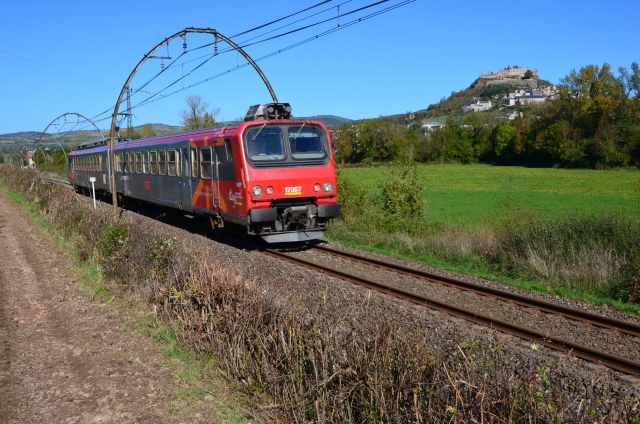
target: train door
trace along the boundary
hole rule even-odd
[[[218,192],[220,196],[218,200],[218,206],[222,212],[238,215],[242,212],[240,209],[243,203],[242,194],[236,182],[232,151],[230,138],[226,138],[223,143],[215,146],[215,181]]]
[[[186,151],[188,151],[189,163],[190,163],[189,167],[188,184],[189,188],[188,192],[190,195],[189,203],[193,211],[193,207],[197,206],[197,198],[196,193],[198,190],[200,180],[199,175],[199,168],[198,151],[196,147],[191,147]]]
[[[187,147],[181,148],[180,150],[180,158],[181,164],[182,174],[180,178],[181,180],[181,195],[180,202],[183,206],[183,210],[191,212],[193,210],[192,205],[192,194],[193,192],[191,187],[192,183],[191,179],[192,179],[190,155],[190,149],[187,143]]]
[[[220,184],[220,171],[219,167],[220,165],[219,154],[219,150],[217,147],[213,147],[213,178],[214,190],[213,189],[214,196],[214,210],[219,212],[221,210],[220,197],[222,196]]]

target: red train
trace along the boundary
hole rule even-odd
[[[332,219],[340,215],[340,206],[337,202],[335,165],[329,132],[320,121],[291,119],[291,107],[285,103],[251,106],[243,123],[137,140],[126,140],[115,143],[116,189],[119,195],[179,210],[187,214],[206,216],[214,227],[240,226],[249,234],[258,236],[269,242],[287,242],[317,239],[322,237]],[[90,178],[95,178],[95,190],[111,194],[108,160],[108,145],[104,142],[84,143],[69,154],[69,180],[78,190],[91,188]]]

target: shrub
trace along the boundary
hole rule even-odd
[[[398,162],[393,165],[389,166],[387,175],[380,183],[380,187],[382,191],[381,200],[384,213],[401,217],[408,218],[422,217],[425,205],[422,197],[423,189],[418,179],[416,166],[412,163],[406,162]]]
[[[554,218],[546,218],[536,217],[522,221],[506,220],[502,228],[498,228],[498,243],[503,253],[504,265],[514,271],[522,270],[535,277],[554,285],[574,286],[586,292],[627,300],[635,297],[626,291],[628,283],[638,277],[638,252],[640,252],[640,223],[619,212],[607,211],[595,213],[577,215],[565,215]]]
[[[99,252],[103,258],[121,258],[126,256],[128,252],[129,232],[128,228],[126,226],[119,224],[110,224],[103,232],[98,248],[99,248]]]
[[[512,360],[512,351],[501,346],[490,337],[479,340],[461,340],[455,332],[417,331],[414,321],[402,319],[403,313],[388,317],[389,305],[378,305],[376,295],[369,298],[356,291],[340,300],[323,292],[302,292],[286,278],[267,281],[245,278],[242,272],[251,265],[231,259],[226,263],[217,262],[206,241],[199,243],[194,239],[178,241],[142,218],[126,215],[117,221],[105,210],[81,207],[90,200],[76,196],[71,208],[81,224],[68,228],[99,256],[120,260],[105,263],[105,272],[117,281],[127,280],[127,288],[145,297],[167,316],[179,340],[205,354],[214,353],[225,374],[235,379],[249,393],[264,392],[273,421],[302,422],[527,422],[584,422],[588,411],[594,411],[592,419],[616,423],[625,413],[630,421],[637,418],[639,412],[628,408],[622,395],[614,402],[589,389],[580,394],[580,408],[567,395],[566,387],[583,387],[582,374],[573,371],[571,360],[552,364],[535,355],[529,355],[524,364]],[[69,204],[69,197],[50,196],[39,200],[48,205],[51,220],[60,219],[66,226],[69,221],[61,211]],[[36,178],[31,184],[20,184],[26,191],[36,183],[47,188],[47,183]]]

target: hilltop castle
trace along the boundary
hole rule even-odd
[[[491,79],[514,78],[524,78],[527,71],[531,71],[533,75],[531,76],[536,79],[538,78],[538,71],[537,69],[533,71],[528,67],[526,68],[522,68],[517,66],[513,66],[502,69],[496,72],[489,71],[486,75],[483,71],[479,79]]]

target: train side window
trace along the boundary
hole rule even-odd
[[[142,173],[142,159],[141,152],[135,152],[135,172],[138,173]]]
[[[99,157],[99,169],[100,171],[104,171],[103,164],[103,157],[101,154]]]
[[[229,139],[225,139],[225,146],[226,156],[227,162],[231,162],[233,161],[231,145],[231,140]]]
[[[189,157],[189,153],[190,149],[188,148],[182,148],[184,149],[180,149],[182,158],[182,169],[184,176],[189,177],[190,175]]]
[[[118,153],[116,153],[115,156],[115,162],[114,167],[116,172],[120,172],[121,162],[120,154]]]
[[[132,173],[134,169],[134,154],[132,153],[127,153],[126,172],[128,173]]]
[[[91,171],[95,171],[96,169],[96,156],[91,155],[91,162],[90,169]]]
[[[201,178],[206,179],[212,179],[212,153],[210,147],[200,148],[200,170],[201,170],[200,174]]]
[[[145,174],[149,174],[150,170],[149,169],[149,152],[147,151],[143,151],[142,154],[142,165],[143,173]]]
[[[167,151],[167,155],[168,175],[171,176],[176,176],[176,154],[175,150],[171,149]]]
[[[158,173],[157,153],[157,151],[151,151],[150,153],[149,151],[150,157],[150,173],[154,175]]]
[[[162,175],[166,175],[167,171],[166,160],[166,151],[163,150],[158,152],[159,161],[158,159],[159,167],[159,174]]]
[[[176,175],[178,176],[182,176],[181,157],[181,153],[180,155],[181,149],[176,149],[175,151],[176,159],[175,163],[176,171]]]
[[[118,164],[119,172],[123,172],[123,167],[124,159],[123,154],[121,151],[117,156],[119,164],[118,162]]]
[[[193,178],[197,178],[199,174],[198,171],[198,165],[197,152],[195,148],[191,148],[191,177]]]

